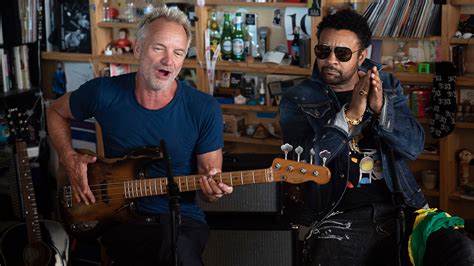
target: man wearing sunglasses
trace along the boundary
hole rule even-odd
[[[342,10],[324,18],[317,28],[318,43],[314,49],[316,59],[312,77],[298,85],[285,91],[280,104],[280,121],[285,141],[295,146],[302,146],[305,151],[301,157],[307,161],[313,160],[319,164],[325,163],[331,171],[331,182],[325,185],[304,184],[304,202],[298,222],[309,227],[305,243],[305,265],[396,265],[397,258],[395,208],[392,199],[394,172],[390,169],[396,169],[405,205],[409,211],[426,207],[427,203],[405,161],[416,159],[423,149],[424,141],[424,130],[410,111],[400,82],[390,74],[379,71],[375,63],[367,59],[367,49],[371,43],[371,31],[364,18],[351,10]],[[469,245],[463,245],[470,240],[463,239],[461,234],[455,231],[439,230],[441,238],[454,240],[449,252],[451,257],[470,256]],[[436,250],[426,248],[424,265],[437,265]],[[461,261],[447,263],[453,265],[471,265],[472,261]],[[404,256],[405,264],[408,257]]]

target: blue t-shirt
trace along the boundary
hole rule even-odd
[[[166,142],[167,150],[171,159],[173,176],[196,174],[196,155],[214,151],[223,147],[223,121],[221,111],[217,102],[213,97],[183,83],[178,81],[176,95],[168,105],[158,110],[147,110],[139,104],[135,96],[135,73],[108,78],[97,78],[85,83],[77,90],[72,93],[70,99],[70,107],[75,120],[83,120],[94,116],[102,127],[105,156],[109,158],[121,157],[136,149],[144,147],[159,146],[162,139]],[[169,213],[168,199],[165,195],[139,198],[139,210],[144,212],[165,214]],[[205,222],[205,217],[195,201],[195,192],[182,193],[181,214]],[[149,169],[150,177],[166,177],[166,168],[163,162],[158,162]]]

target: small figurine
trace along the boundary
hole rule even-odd
[[[469,167],[471,163],[473,160],[473,156],[472,152],[466,149],[464,149],[459,152],[458,156],[460,161],[460,175],[461,173],[460,182],[460,186],[465,185],[469,183],[470,181],[470,171]]]
[[[128,29],[124,28],[120,28],[119,31],[119,39],[115,40],[114,43],[118,48],[120,48],[126,53],[132,52],[132,43],[128,38],[129,33]]]
[[[66,93],[66,77],[65,75],[63,62],[59,61],[58,61],[56,65],[56,69],[53,76],[53,93],[55,94],[55,98],[58,98]]]
[[[106,47],[104,51],[104,54],[109,56],[114,55],[120,55],[124,53],[131,53],[132,51],[132,43],[128,38],[129,33],[128,29],[124,28],[120,28],[119,31],[119,38],[109,43]]]

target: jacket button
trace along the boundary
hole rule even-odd
[[[342,179],[346,176],[344,174],[340,174],[340,178]]]

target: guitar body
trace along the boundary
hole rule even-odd
[[[53,221],[41,221],[40,223],[42,242],[29,243],[26,224],[22,223],[9,226],[2,234],[0,240],[0,255],[1,261],[0,265],[4,266],[66,266],[68,260],[69,242],[69,238],[61,224]]]
[[[82,202],[77,204],[72,194],[73,194],[68,183],[68,178],[63,169],[60,169],[58,173],[58,179],[62,180],[61,189],[59,197],[60,203],[60,210],[64,221],[68,226],[67,230],[74,234],[87,234],[88,231],[93,237],[97,232],[99,222],[105,222],[109,220],[118,220],[122,221],[132,218],[133,212],[131,208],[132,202],[126,199],[123,190],[123,184],[146,176],[146,169],[149,164],[160,158],[147,156],[140,156],[135,151],[134,155],[114,159],[98,158],[96,162],[88,165],[88,182],[95,197],[96,201],[93,205],[87,205]],[[81,151],[81,153],[87,153],[94,156],[91,152]]]

